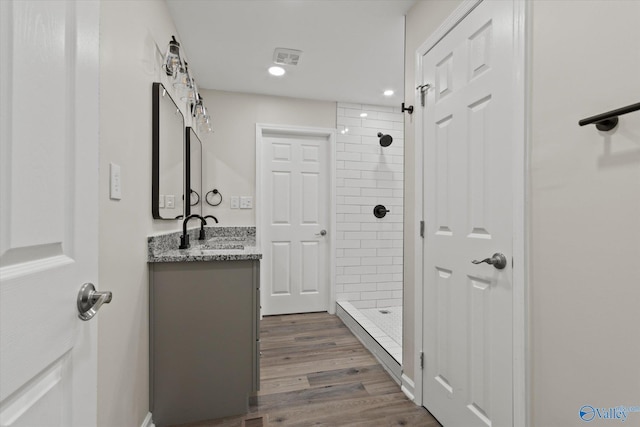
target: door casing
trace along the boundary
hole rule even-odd
[[[528,171],[530,139],[529,116],[530,92],[528,78],[530,74],[530,5],[524,0],[512,0],[514,7],[514,55],[513,70],[516,74],[513,106],[516,119],[514,124],[512,169],[513,207],[513,392],[514,426],[528,426],[530,418],[529,409],[529,385],[530,371],[529,356],[527,352],[529,338],[528,329],[528,220],[526,208],[528,204]],[[417,236],[414,246],[415,255],[414,284],[414,339],[415,345],[413,378],[414,382],[414,400],[416,404],[423,405],[422,378],[422,370],[419,362],[423,348],[423,296],[422,285],[424,276],[423,259],[423,239]],[[422,85],[421,77],[423,73],[422,58],[483,0],[465,0],[415,52],[416,74],[415,88]],[[423,174],[424,170],[422,141],[423,135],[423,126],[421,114],[415,114],[416,137],[414,162],[416,171],[414,184],[415,216],[418,222],[424,219],[423,206]],[[420,99],[420,90],[416,89],[416,100]],[[419,223],[415,230],[420,230]],[[418,104],[415,108],[423,108]]]
[[[336,169],[335,165],[336,155],[336,129],[328,128],[320,128],[256,123],[256,130],[256,237],[256,245],[264,249],[261,233],[261,225],[264,214],[263,205],[264,190],[261,182],[263,155],[263,137],[280,134],[306,136],[319,136],[326,137],[329,144],[328,168],[329,178],[329,218],[328,231],[329,241],[328,258],[329,264],[328,281],[328,312],[334,315],[336,310],[335,281],[335,262],[336,256],[335,251],[336,229]],[[260,281],[264,284],[265,269],[262,267]]]

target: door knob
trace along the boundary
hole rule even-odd
[[[324,229],[323,228],[320,232],[315,234],[317,236],[325,236],[327,233],[328,232]]]
[[[472,263],[477,264],[486,263],[492,265],[497,269],[504,269],[507,264],[507,260],[505,256],[501,253],[494,253],[492,257],[480,261],[478,260],[473,260]]]
[[[95,290],[95,286],[91,283],[84,283],[82,286],[78,294],[77,305],[79,313],[78,316],[82,321],[87,321],[94,317],[97,312],[102,305],[111,302],[112,298],[112,292],[106,291],[101,292]]]

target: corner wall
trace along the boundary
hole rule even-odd
[[[574,427],[586,425],[578,415],[583,404],[603,409],[623,405],[640,405],[640,188],[640,111],[622,116],[617,129],[611,132],[598,132],[594,125],[579,127],[578,120],[640,101],[640,1],[533,1],[531,138],[530,183],[530,271],[531,397],[532,427]],[[625,425],[640,425],[640,413],[630,413]],[[596,419],[593,425],[620,424],[620,420]]]
[[[149,361],[147,236],[158,232],[178,229],[178,221],[153,220],[151,214],[151,155],[152,81],[165,82],[160,69],[161,57],[171,36],[177,34],[165,3],[161,1],[122,1],[111,0],[100,2],[100,67],[99,254],[99,289],[113,291],[113,301],[101,309],[97,317],[98,327],[98,427],[140,426],[149,411]],[[122,200],[109,200],[109,162],[121,165]]]

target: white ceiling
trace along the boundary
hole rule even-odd
[[[398,106],[403,101],[404,71],[404,16],[416,0],[167,0],[184,51],[198,86],[202,88],[322,100]],[[267,73],[267,68],[272,65],[273,53],[276,47],[303,50],[298,66],[284,66],[288,73],[282,77],[273,77]],[[392,89],[396,92],[391,98],[381,94],[386,89]]]

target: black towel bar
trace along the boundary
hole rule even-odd
[[[583,119],[579,121],[579,125],[583,126],[595,123],[598,130],[607,131],[614,129],[618,122],[618,116],[619,116],[640,110],[640,103],[631,104],[631,105],[607,112]]]

